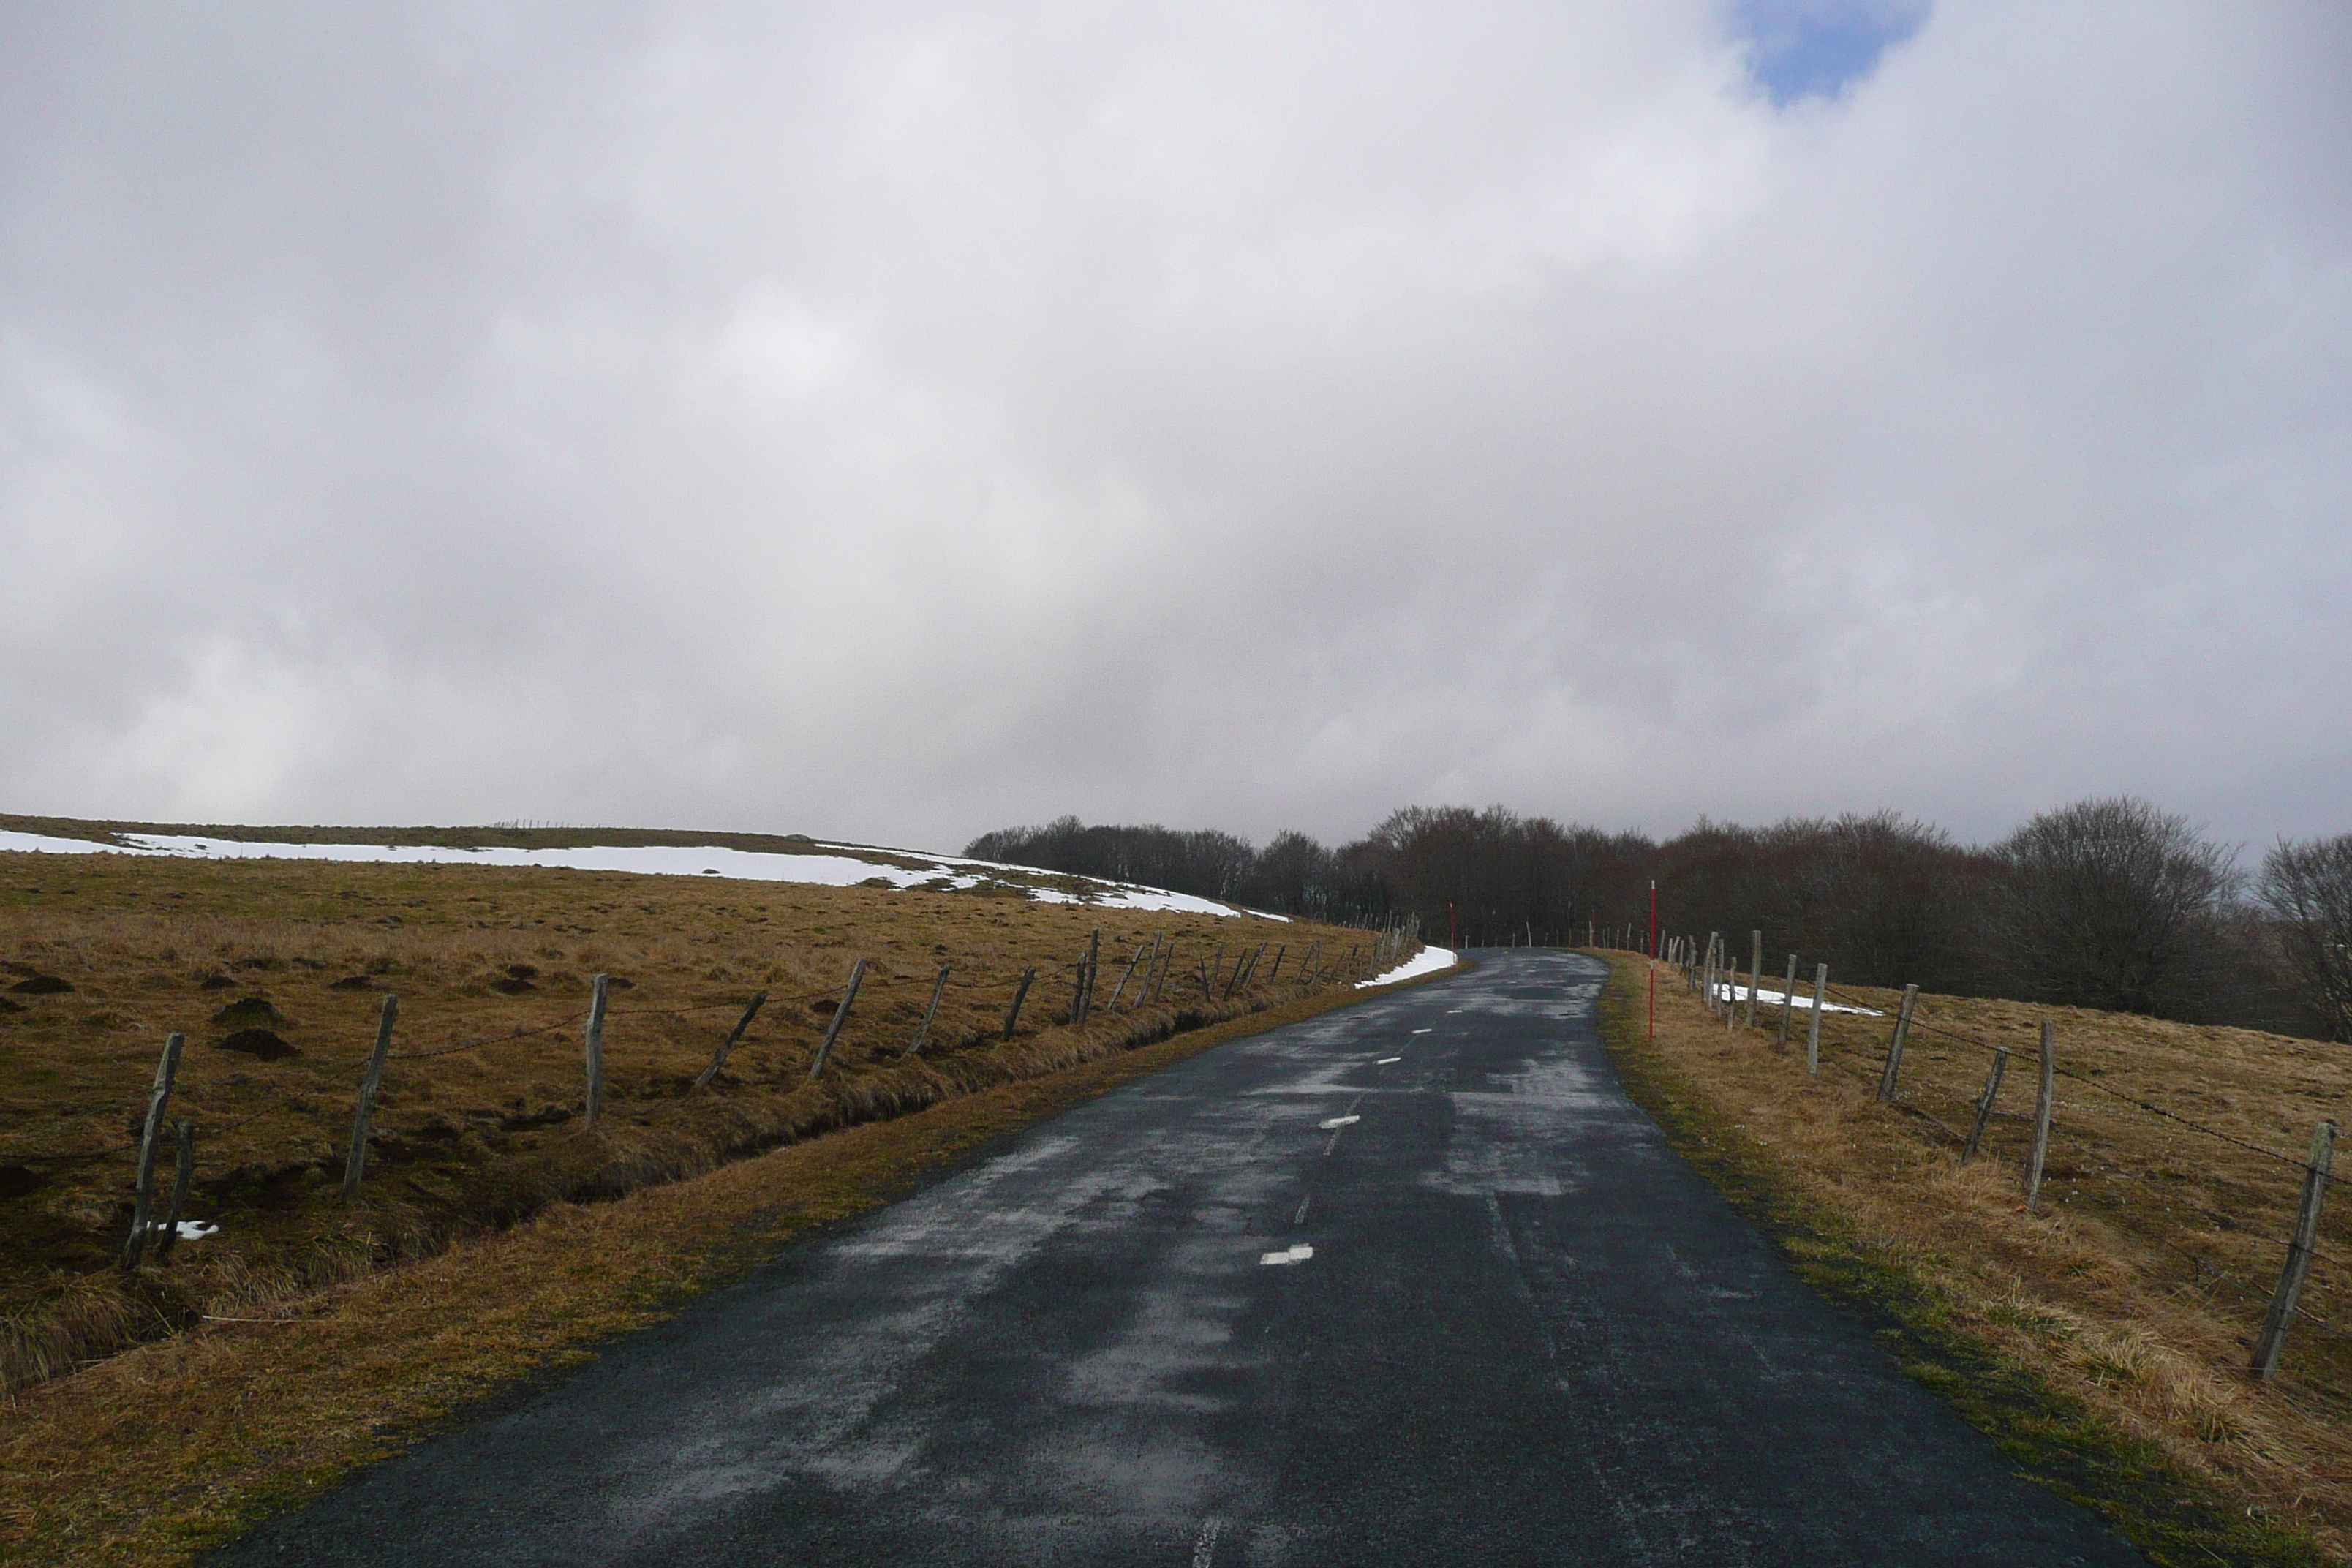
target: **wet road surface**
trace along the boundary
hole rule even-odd
[[[2089,1514],[2021,1480],[1989,1441],[1900,1373],[1862,1325],[1813,1295],[1623,1096],[1593,1030],[1601,964],[1569,953],[1481,953],[1482,969],[1212,1050],[1041,1125],[906,1201],[813,1241],[493,1418],[427,1443],[204,1561],[212,1564],[2103,1564],[2140,1561]]]

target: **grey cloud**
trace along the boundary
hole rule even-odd
[[[1774,104],[1716,5],[1454,7],[415,7],[353,19],[298,6],[17,14],[0,58],[0,788],[18,810],[279,819],[555,818],[779,828],[951,846],[982,826],[1057,814],[1349,834],[1406,800],[1465,799],[1622,825],[1889,805],[1987,835],[2059,798],[2131,790],[2239,836],[2341,829],[2352,699],[2337,677],[2352,568],[2346,23],[2324,6],[1942,5],[1843,95]]]

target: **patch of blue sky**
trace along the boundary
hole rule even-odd
[[[1731,0],[1730,21],[1733,36],[1746,46],[1748,74],[1778,107],[1809,98],[1834,98],[1874,71],[1885,50],[1912,37],[1927,17],[1933,0]]]

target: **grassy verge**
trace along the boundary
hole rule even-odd
[[[2137,1277],[2131,1240],[2085,1213],[2024,1214],[2011,1166],[1996,1157],[1962,1168],[1917,1106],[1880,1107],[1858,1076],[1827,1067],[1886,1021],[1852,1019],[1826,1049],[1823,1077],[1806,1078],[1801,1045],[1783,1057],[1764,1030],[1729,1031],[1667,969],[1659,972],[1656,1039],[1644,1039],[1643,963],[1614,954],[1601,1028],[1630,1091],[1674,1142],[1822,1293],[1864,1317],[1909,1374],[1946,1397],[2035,1480],[2099,1512],[2159,1567],[2217,1563],[2303,1567],[2347,1560],[2336,1486],[2345,1434],[2325,1411],[2284,1390],[2256,1389],[2230,1363],[2234,1344],[2195,1328],[2179,1289]]]
[[[1311,1016],[1355,999],[1339,991],[1305,997],[1045,1077],[982,1090],[888,1121],[862,1125],[601,1205],[552,1206],[532,1223],[284,1304],[259,1321],[215,1322],[34,1389],[14,1401],[0,1456],[0,1543],[12,1560],[62,1564],[166,1565],[234,1535],[268,1512],[295,1505],[516,1380],[586,1360],[598,1342],[660,1320],[690,1296],[736,1279],[811,1228],[871,1209],[1024,1126],[1224,1041]]]

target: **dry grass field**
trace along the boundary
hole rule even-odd
[[[1632,1079],[1692,1150],[1781,1217],[1782,1242],[1800,1261],[1833,1253],[1863,1259],[1941,1334],[1978,1347],[2080,1417],[2070,1437],[2132,1455],[2179,1479],[2236,1523],[2242,1537],[2225,1556],[2200,1531],[2169,1521],[2161,1486],[2134,1503],[2088,1489],[2161,1562],[2280,1562],[2346,1559],[2352,1530],[2351,1206],[2338,1201],[2325,1217],[2320,1252],[2274,1383],[2249,1377],[2250,1349],[2283,1264],[2315,1122],[2345,1115],[2352,1063],[2342,1047],[2245,1031],[1994,1001],[1921,996],[1895,1106],[1874,1098],[1900,994],[1832,987],[1832,996],[1881,1009],[1885,1016],[1824,1016],[1821,1077],[1806,1076],[1801,1010],[1780,1053],[1778,1009],[1766,1005],[1753,1027],[1727,1028],[1669,967],[1659,967],[1656,1040],[1643,1041],[1643,962],[1612,953],[1618,973],[1611,1034]],[[2021,1184],[2036,1090],[2039,1029],[2053,1020],[2061,1069],[2041,1212],[2026,1213]],[[1958,1159],[1997,1044],[2011,1055],[1982,1157],[1965,1166]],[[1926,1367],[1918,1372],[1999,1432],[2002,1421],[1968,1381]],[[2012,1426],[2003,1439],[2034,1447],[2032,1434]]]
[[[272,1316],[291,1301],[541,1214],[696,1175],[748,1154],[1054,1071],[1310,994],[1302,962],[1319,943],[1326,991],[1364,932],[1263,921],[1103,910],[981,892],[888,891],[540,869],[4,855],[0,866],[0,1377],[15,1392],[209,1320]],[[188,1038],[166,1121],[194,1123],[195,1173],[185,1216],[220,1228],[133,1274],[110,1266],[129,1227],[138,1126],[165,1032]],[[399,995],[398,1031],[375,1114],[368,1177],[356,1202],[340,1192],[357,1089],[385,994]],[[583,1128],[583,1017],[593,973],[613,975],[603,1121]],[[1173,947],[1172,971],[1156,1005],[1139,1009],[1139,981],[1109,1007],[1125,961],[1156,937]],[[855,958],[870,965],[823,1079],[809,1082],[810,1061]],[[1095,1013],[1081,1027],[1065,1027],[1076,963],[1099,930],[1103,954]],[[1231,971],[1263,942],[1271,945],[1246,991],[1202,997],[1201,962]],[[715,1081],[693,1083],[759,991],[770,998]],[[953,968],[923,1051],[905,1054],[941,962]],[[1011,1043],[999,1038],[1020,975],[1038,973]]]

